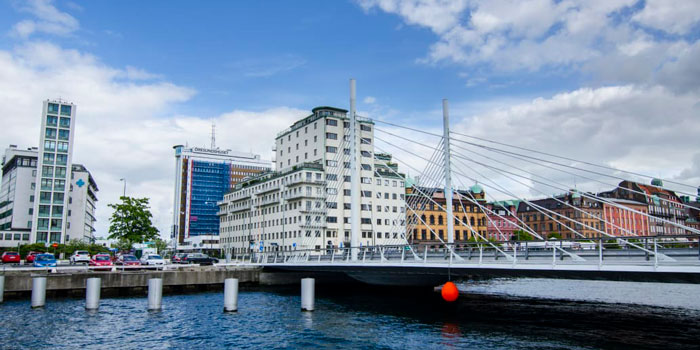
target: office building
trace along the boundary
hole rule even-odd
[[[16,145],[10,145],[3,158],[3,171],[2,186],[0,190],[0,240],[0,246],[14,246],[36,242],[30,240],[31,229],[35,211],[34,206],[37,181],[41,181],[37,173],[38,156],[39,152],[35,146],[24,150],[18,149]],[[98,187],[90,173],[83,165],[73,164],[71,168],[69,185],[67,191],[65,242],[74,239],[90,242],[94,239],[96,217],[95,213]]]
[[[244,254],[252,249],[256,251],[285,251],[299,249],[319,249],[331,247],[346,247],[350,245],[350,212],[351,208],[350,171],[350,124],[346,110],[332,107],[317,107],[312,110],[312,114],[296,122],[289,128],[279,133],[275,141],[277,171],[254,178],[242,183],[225,196],[220,206],[221,231],[224,249],[235,254]],[[361,232],[359,241],[362,246],[367,246],[405,242],[405,211],[404,176],[388,154],[374,153],[373,122],[359,118],[355,127],[360,156]]]
[[[67,223],[66,218],[68,197],[66,193],[69,188],[75,123],[77,105],[60,100],[45,100],[43,104],[43,108],[41,116],[40,141],[38,151],[38,160],[34,202],[31,237],[31,242],[64,243],[71,239],[66,233]]]
[[[224,193],[229,191],[244,178],[270,170],[271,162],[262,160],[259,155],[212,148],[188,147],[181,145],[173,146],[175,153],[175,179],[172,236],[178,250],[219,250],[219,223],[217,202],[222,201]]]

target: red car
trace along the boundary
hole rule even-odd
[[[41,252],[38,252],[30,251],[27,255],[25,259],[27,263],[33,263],[37,254],[41,254]]]
[[[2,254],[2,263],[20,263],[21,258],[20,257],[20,253],[16,252],[7,251]]]
[[[110,254],[95,254],[89,262],[89,266],[111,266],[113,265]]]
[[[141,263],[137,257],[133,255],[120,255],[117,259],[115,263],[116,265],[131,266],[139,266],[142,264]]]

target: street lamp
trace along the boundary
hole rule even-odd
[[[126,178],[120,178],[120,181],[123,181],[124,185],[123,183],[123,197],[126,197]]]

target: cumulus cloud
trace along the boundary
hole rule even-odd
[[[697,41],[684,37],[700,22],[700,2],[682,2],[646,1],[640,9],[637,0],[562,1],[542,0],[510,1],[473,0],[469,1],[362,0],[358,3],[367,10],[377,9],[398,15],[408,24],[426,27],[436,34],[437,40],[428,50],[427,55],[420,61],[428,63],[449,62],[471,67],[485,65],[493,72],[538,71],[554,67],[583,68],[603,81],[623,84],[645,82],[668,84],[693,72],[694,65],[675,64],[679,62],[693,62],[695,52],[690,49]],[[659,36],[659,30],[673,35]],[[693,82],[692,77],[684,83]]]
[[[65,36],[74,32],[79,28],[79,24],[78,20],[69,14],[58,10],[53,4],[53,0],[29,0],[19,9],[23,12],[31,14],[36,19],[29,19],[23,20],[14,25],[10,33],[21,38],[26,38],[35,33],[40,32],[54,35]]]
[[[270,159],[272,142],[277,131],[289,126],[295,120],[308,112],[283,107],[254,111],[235,110],[221,115],[203,116],[177,115],[177,106],[188,101],[197,91],[165,81],[150,81],[159,75],[135,67],[117,68],[106,65],[93,55],[43,42],[28,42],[10,51],[0,51],[0,123],[4,126],[0,131],[0,141],[25,147],[38,146],[41,105],[41,100],[59,97],[77,103],[74,161],[86,165],[99,185],[97,216],[97,235],[106,235],[111,211],[106,204],[116,202],[122,190],[119,178],[127,178],[127,195],[150,198],[155,222],[164,237],[168,237],[171,224],[173,189],[173,144],[207,145],[212,119],[217,125],[217,144],[221,147],[261,154],[264,159]]]

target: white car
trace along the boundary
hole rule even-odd
[[[71,264],[82,263],[89,263],[91,259],[91,257],[88,251],[78,250],[76,250],[70,257],[69,259]]]
[[[155,254],[146,254],[142,256],[140,260],[143,265],[165,265],[166,261],[159,255]]]

